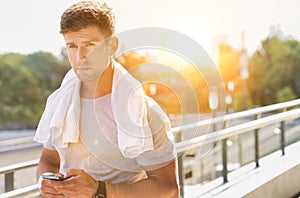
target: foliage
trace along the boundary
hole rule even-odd
[[[52,54],[44,52],[38,52],[33,54],[25,55],[11,53],[0,55],[0,128],[4,129],[17,128],[35,128],[43,110],[47,96],[59,85],[61,80],[69,67],[66,63],[65,59],[59,59],[53,56]]]
[[[287,101],[296,99],[297,97],[296,95],[291,88],[292,87],[287,86],[281,89],[276,93],[276,97],[278,102],[285,102]]]
[[[249,66],[249,89],[251,97],[255,105],[259,105],[262,106],[280,102],[287,99],[293,99],[300,96],[300,80],[299,76],[300,68],[300,44],[297,40],[289,39],[282,40],[276,37],[271,37],[273,38],[268,38],[262,41],[262,48],[256,51],[250,61]],[[288,86],[290,90],[286,90]],[[289,94],[287,95],[283,97],[284,94]]]

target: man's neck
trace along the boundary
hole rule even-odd
[[[81,83],[80,94],[82,98],[91,99],[97,98],[105,95],[111,93],[112,89],[112,85],[114,68],[113,67],[111,63],[105,70],[98,80],[89,82],[83,82]]]

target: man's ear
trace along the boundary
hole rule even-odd
[[[113,56],[116,52],[118,48],[118,38],[116,37],[112,37],[110,40],[110,56]]]

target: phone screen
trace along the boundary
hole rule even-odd
[[[43,180],[44,179],[48,179],[52,180],[61,181],[65,180],[67,178],[59,177],[61,176],[51,175],[42,175]]]

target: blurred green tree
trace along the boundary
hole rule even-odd
[[[11,53],[0,55],[0,129],[21,128],[34,128],[38,122],[44,107],[47,97],[52,91],[58,87],[62,79],[69,67],[65,58],[55,58],[52,54],[44,52],[37,52],[37,53],[26,55]]]
[[[276,93],[277,101],[280,102],[285,102],[287,101],[296,99],[297,97],[293,90],[292,91],[291,87],[287,86],[281,89]]]
[[[278,97],[280,91],[289,87],[291,88],[291,93],[295,93],[296,98],[300,96],[300,80],[299,76],[300,68],[300,44],[297,40],[289,39],[282,40],[276,37],[272,37],[264,40],[261,42],[262,47],[256,51],[252,57],[249,62],[249,77],[248,86],[250,93],[250,95],[255,105],[263,106],[276,103],[281,101],[283,97]]]
[[[34,126],[36,122],[40,115],[40,109],[42,100],[42,91],[37,80],[29,70],[25,67],[18,65],[0,64],[0,110],[0,126],[6,128],[12,127],[13,126],[26,127],[26,128]]]
[[[63,76],[64,76],[69,67],[64,60],[64,59],[61,60],[57,58],[50,53],[46,52],[37,52],[24,57],[24,58],[22,62],[23,65],[31,70],[31,71],[41,84],[40,84],[45,91],[44,93],[46,97],[47,96],[55,89],[59,86]]]

